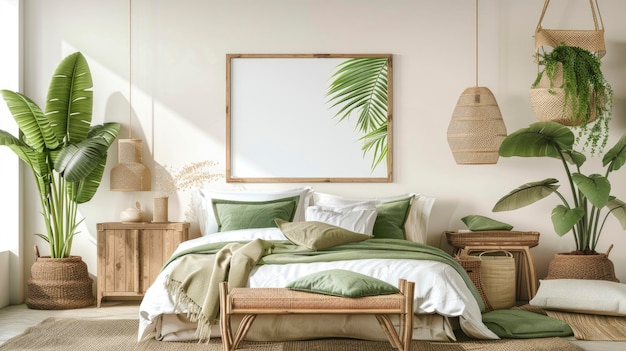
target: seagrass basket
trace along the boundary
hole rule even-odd
[[[484,286],[482,281],[481,268],[481,261],[478,257],[467,256],[455,256],[455,259],[465,270],[477,289],[481,297],[485,307],[485,311],[492,311],[493,309],[487,297]]]
[[[93,293],[93,280],[88,273],[87,266],[82,260],[81,256],[71,256],[68,258],[51,258],[48,256],[41,256],[36,258],[36,262],[31,266],[31,277],[28,281],[27,285],[28,289],[26,300],[26,305],[32,309],[50,310],[65,309],[72,309],[85,307],[93,305],[95,301]]]
[[[616,276],[613,262],[608,258],[608,254],[582,255],[563,253],[558,253],[549,264],[548,275],[543,279],[577,279],[600,280],[619,282],[619,280]]]

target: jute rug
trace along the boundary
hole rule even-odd
[[[626,317],[598,315],[584,314],[566,312],[546,311],[547,315],[560,320],[568,324],[572,328],[575,338],[581,340],[608,341],[626,341]]]
[[[223,351],[220,338],[211,340],[208,344],[169,342],[160,342],[149,336],[137,343],[137,320],[86,320],[49,318],[38,325],[28,329],[22,334],[10,339],[0,346],[0,351],[24,351],[28,350],[49,351],[203,351]],[[496,351],[583,351],[579,347],[559,338],[545,338],[543,339],[476,341],[466,341],[453,343],[413,341],[413,351],[466,351],[473,350]],[[375,342],[345,339],[326,339],[300,342],[245,342],[238,350],[275,351],[321,351],[325,350],[342,351],[394,351],[388,342]]]

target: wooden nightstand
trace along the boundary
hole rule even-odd
[[[97,306],[100,307],[102,299],[108,297],[141,298],[150,285],[154,282],[163,265],[181,242],[188,240],[190,223],[184,222],[150,223],[128,223],[112,222],[97,224],[98,237],[97,282]]]

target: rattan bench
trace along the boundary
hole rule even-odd
[[[400,293],[389,295],[382,295],[354,298],[333,296],[321,294],[296,291],[284,288],[234,288],[229,294],[227,282],[221,282],[220,287],[220,322],[223,347],[226,351],[235,350],[246,335],[257,315],[264,314],[280,315],[289,314],[369,314],[374,315],[380,324],[392,346],[400,350],[407,351],[411,350],[411,344],[413,324],[413,309],[414,283],[401,279],[399,283]],[[244,315],[233,338],[230,320],[232,315]],[[398,334],[388,315],[400,315],[400,327]]]

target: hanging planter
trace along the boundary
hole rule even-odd
[[[602,149],[607,142],[609,129],[608,125],[612,115],[613,90],[604,77],[600,67],[601,63],[597,56],[582,48],[560,44],[552,51],[540,56],[539,65],[543,66],[532,85],[530,92],[530,99],[533,110],[540,121],[552,121],[567,126],[579,127],[577,142],[584,140],[583,149],[589,149],[592,155]]]

